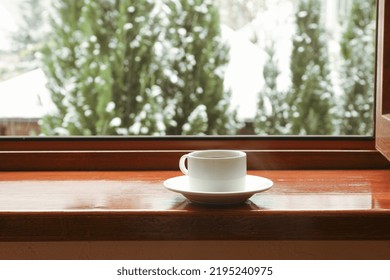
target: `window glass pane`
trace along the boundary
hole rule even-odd
[[[374,80],[376,10],[375,0],[144,0],[137,1],[93,0],[0,0],[0,135],[66,136],[71,135],[349,135],[372,135]]]

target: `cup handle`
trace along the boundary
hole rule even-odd
[[[186,175],[188,175],[188,170],[185,165],[185,162],[188,157],[188,154],[183,155],[180,159],[179,163],[179,167],[182,173]]]

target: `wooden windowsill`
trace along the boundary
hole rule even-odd
[[[390,170],[282,171],[266,171],[249,171],[249,174],[266,177],[274,181],[274,186],[269,190],[254,196],[244,204],[234,206],[216,207],[193,204],[179,194],[166,190],[161,183],[166,179],[181,174],[175,171],[72,172],[0,172],[0,241],[69,241],[92,240],[390,240]]]

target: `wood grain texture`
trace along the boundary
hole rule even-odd
[[[375,140],[371,137],[321,137],[307,136],[303,137],[287,136],[244,136],[228,137],[220,136],[216,137],[210,136],[180,136],[150,137],[122,137],[67,137],[63,138],[59,137],[0,137],[0,151],[76,151],[116,151],[125,150],[129,151],[134,150],[189,150],[212,149],[233,149],[256,150],[371,150],[375,149]]]
[[[181,195],[167,190],[163,187],[162,182],[166,179],[181,174],[175,171],[115,172],[0,172],[0,241],[36,241],[127,240],[390,240],[390,190],[389,186],[390,170],[347,171],[339,171],[249,171],[250,174],[270,178],[276,184],[270,190],[256,195],[243,204],[226,207],[214,207],[195,204],[190,202]]]
[[[176,150],[168,151],[140,150],[138,151],[38,151],[22,152],[18,151],[0,152],[0,171],[94,171],[98,170],[102,171],[109,170],[113,171],[117,170],[121,171],[140,170],[177,170],[178,162],[181,156],[190,151],[180,151]],[[263,150],[249,151],[243,150],[247,153],[248,159],[248,168],[259,170],[267,170],[272,169],[277,170],[324,169],[389,169],[390,165],[389,161],[377,151],[373,150],[308,150],[304,151],[286,150]]]
[[[68,139],[54,138],[0,139],[0,171],[58,171],[77,170],[81,171],[92,170],[176,170],[178,160],[182,154],[195,150],[210,149],[236,149],[246,151],[249,159],[248,164],[250,169],[385,169],[390,167],[389,163],[380,153],[375,150],[375,140],[368,138],[359,138],[343,137],[333,138],[309,137],[305,138],[287,137],[271,137],[255,138],[209,137],[201,138],[187,137],[147,138],[143,137],[129,138],[101,138],[72,138]]]
[[[390,260],[390,241],[281,241],[263,240],[239,241],[235,240],[219,241],[212,240],[208,241],[97,241],[37,242],[0,242],[0,260],[118,260],[295,260]]]

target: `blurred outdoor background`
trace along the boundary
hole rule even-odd
[[[94,0],[0,0],[0,136],[138,135],[373,135],[373,108],[376,22],[376,0]]]

